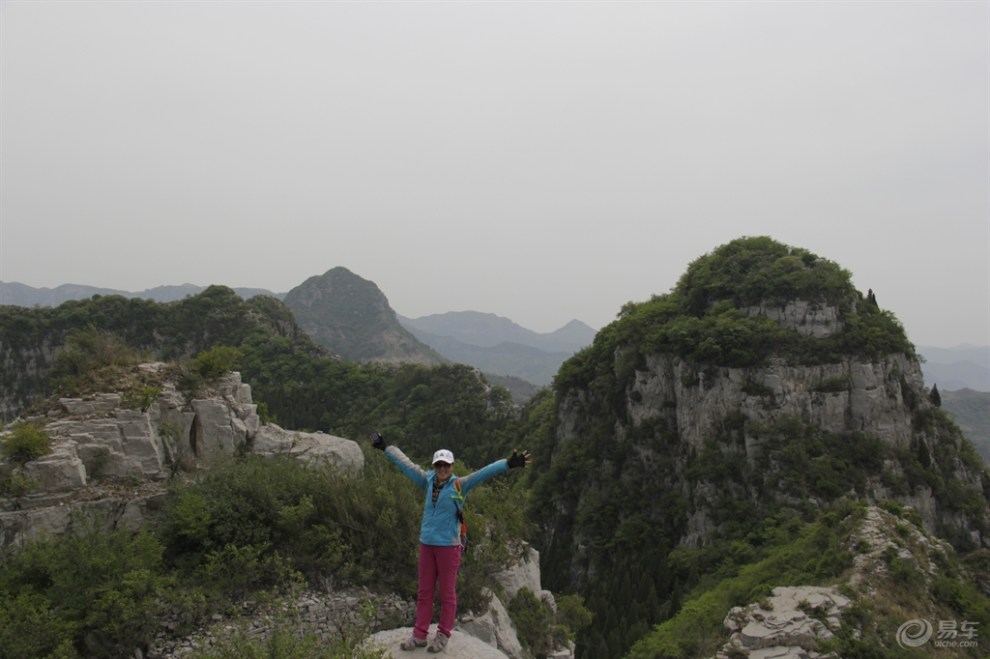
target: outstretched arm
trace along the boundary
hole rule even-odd
[[[514,451],[509,459],[504,459],[494,462],[480,470],[459,479],[461,483],[462,490],[465,494],[472,489],[491,478],[508,470],[514,468],[520,468],[525,467],[529,460],[529,451],[520,452]]]
[[[387,458],[393,463],[398,466],[403,473],[421,489],[425,489],[428,485],[427,472],[422,469],[410,459],[396,446],[389,446],[381,434],[376,431],[370,434],[372,446],[377,449],[382,450]]]

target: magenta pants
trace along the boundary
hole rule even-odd
[[[455,624],[457,604],[456,593],[456,582],[462,551],[461,546],[437,546],[420,544],[418,578],[417,610],[414,637],[426,639],[433,614],[433,603],[435,588],[439,580],[439,588],[440,614],[438,631],[449,637]]]

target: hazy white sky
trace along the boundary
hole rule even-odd
[[[552,331],[575,317],[597,328],[611,321],[624,303],[668,292],[691,261],[740,236],[767,235],[836,262],[900,319],[916,345],[990,344],[990,2],[242,2],[4,1],[0,9],[0,279],[44,288],[72,282],[134,291],[165,284],[222,284],[285,291],[338,265],[376,283],[399,314],[412,317],[463,309],[497,313],[538,332]]]

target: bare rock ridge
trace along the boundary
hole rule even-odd
[[[844,624],[851,624],[843,618],[855,604],[848,594],[855,592],[865,593],[865,599],[878,605],[892,598],[889,592],[892,578],[889,556],[894,553],[900,561],[916,567],[929,586],[939,577],[938,566],[952,551],[946,542],[931,537],[925,531],[905,522],[890,512],[870,505],[850,538],[857,550],[854,566],[844,583],[825,586],[800,585],[775,587],[768,597],[746,605],[734,607],[727,613],[723,625],[729,638],[717,651],[714,659],[730,659],[734,658],[817,659],[835,655],[822,651],[822,642],[831,640]]]

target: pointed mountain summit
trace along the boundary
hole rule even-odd
[[[432,365],[444,363],[444,359],[402,327],[384,295],[375,283],[360,277],[343,267],[334,267],[321,276],[313,276],[287,293],[283,302],[292,310],[298,324],[318,344],[349,360],[397,363],[402,362]]]

